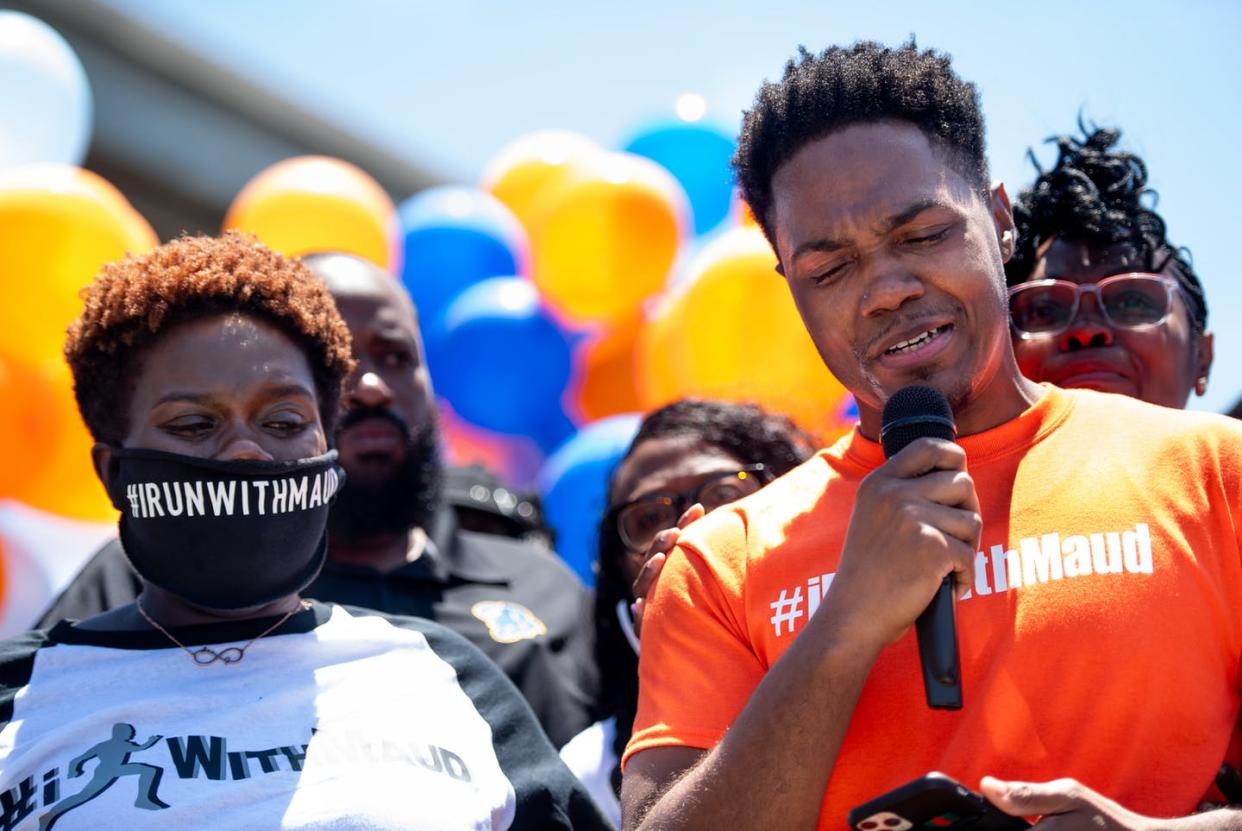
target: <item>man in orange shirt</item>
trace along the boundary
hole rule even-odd
[[[1210,786],[1242,704],[1238,677],[1242,638],[1242,426],[1219,416],[1171,411],[1119,396],[1038,385],[1020,375],[1011,344],[1003,267],[1015,244],[1010,204],[1002,186],[989,187],[978,95],[937,53],[863,43],[790,62],[781,83],[764,85],[745,121],[735,164],[745,197],[768,236],[807,327],[827,365],[859,401],[859,430],[752,497],[715,512],[685,529],[646,605],[638,717],[627,753],[622,800],[626,828],[842,828],[848,808],[930,770],[942,770],[983,793],[1004,810],[1062,828],[1242,828],[1242,814],[1229,809],[1157,823],[1147,817],[1187,817]],[[912,626],[947,574],[955,579],[965,707],[958,712],[926,708]],[[886,462],[877,442],[882,405],[893,392],[915,382],[943,391],[954,411],[960,442],[919,439]]]

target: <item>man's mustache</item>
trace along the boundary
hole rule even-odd
[[[396,413],[386,407],[357,407],[347,410],[339,420],[336,429],[337,438],[343,432],[364,421],[378,419],[386,421],[398,428],[404,441],[408,441],[410,437],[410,429],[408,423]]]

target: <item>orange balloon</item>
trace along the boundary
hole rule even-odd
[[[732,213],[737,218],[737,222],[741,227],[752,228],[760,228],[759,224],[752,210],[747,202],[741,198],[740,194],[735,193],[733,209]]]
[[[646,407],[653,407],[675,398],[691,396],[755,402],[787,415],[824,440],[841,431],[841,407],[846,391],[824,365],[803,324],[783,279],[773,270],[777,259],[759,230],[735,228],[704,249],[691,268],[691,277],[678,293],[663,304],[640,337],[640,388]]]
[[[5,299],[0,305],[0,353],[36,361],[60,356],[67,327],[81,311],[80,290],[91,282],[104,264],[131,254],[145,253],[159,243],[151,227],[113,186],[94,173],[67,165],[37,164],[0,172],[0,293]]]
[[[488,164],[482,177],[481,186],[507,205],[529,231],[535,208],[543,193],[568,177],[581,172],[589,161],[604,152],[599,146],[584,136],[564,130],[543,130],[522,136],[504,147]]]
[[[54,412],[57,405],[51,374],[42,367],[15,356],[0,355],[0,459],[6,460],[0,466],[0,497],[12,496],[44,467],[57,440]]]
[[[638,312],[645,299],[663,289],[689,225],[689,204],[684,192],[671,174],[650,160],[631,154],[613,153],[594,159],[588,169],[574,173],[543,194],[532,213],[533,280],[552,308],[573,323],[601,322],[614,325]]]
[[[401,269],[402,235],[394,204],[382,187],[368,174],[356,166],[335,158],[316,156],[291,158],[270,166],[252,179],[235,198],[226,215],[224,228],[250,232],[271,248],[291,257],[318,251],[341,251],[362,257],[395,274]]]
[[[643,324],[642,315],[634,315],[612,328],[600,330],[589,337],[575,350],[575,385],[571,392],[571,400],[577,404],[576,422],[585,424],[611,415],[641,411],[636,374],[638,337]]]
[[[21,405],[11,409],[9,395],[0,397],[10,414],[0,421],[0,449],[30,458],[30,467],[20,471],[20,477],[5,478],[0,493],[46,511],[78,519],[106,521],[115,519],[116,513],[94,471],[91,454],[94,441],[81,419],[73,393],[71,373],[63,360],[49,360],[35,366],[24,365],[8,357],[2,361],[12,383],[23,384]],[[23,434],[15,435],[8,431],[36,417],[42,423]],[[29,446],[12,452],[8,448],[23,441]],[[10,420],[12,409],[17,410],[16,425]]]

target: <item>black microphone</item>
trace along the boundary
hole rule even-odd
[[[961,709],[962,699],[953,578],[951,574],[945,577],[928,607],[916,620],[916,630],[927,702],[930,708],[954,710]],[[886,458],[890,458],[918,438],[929,437],[955,441],[956,429],[948,402],[940,392],[927,386],[911,385],[898,390],[886,403],[883,410],[880,438]]]

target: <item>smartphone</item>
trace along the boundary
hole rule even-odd
[[[980,795],[941,773],[933,772],[853,808],[847,816],[849,825],[857,831],[940,831],[946,829],[968,829],[972,831],[1019,831],[1032,827],[1025,819],[1005,814]]]

